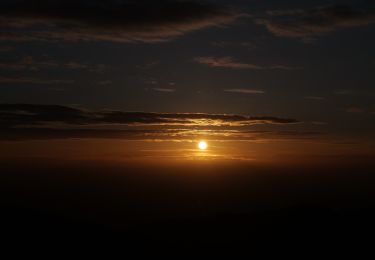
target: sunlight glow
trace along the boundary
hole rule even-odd
[[[204,150],[206,150],[208,146],[206,142],[204,141],[200,141],[198,145],[198,148],[203,151]]]

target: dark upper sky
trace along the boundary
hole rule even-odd
[[[43,104],[82,108],[95,111],[107,109],[113,110],[170,113],[185,113],[234,114],[295,119],[321,131],[360,136],[364,134],[371,136],[374,129],[375,109],[374,73],[375,65],[375,1],[331,1],[327,0],[301,1],[240,0],[232,1],[163,1],[139,0],[135,1],[117,0],[105,1],[14,0],[1,2],[0,15],[0,104]]]

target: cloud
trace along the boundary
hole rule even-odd
[[[146,0],[110,0],[106,1],[96,0],[89,1],[79,0],[3,0],[0,5],[0,40],[29,41],[59,41],[63,40],[74,41],[101,41],[124,42],[156,42],[165,41],[198,30],[232,23],[238,18],[244,15],[227,7],[190,0],[162,0],[158,1]]]
[[[81,126],[104,125],[144,126],[150,125],[161,126],[242,126],[249,126],[259,124],[293,124],[300,122],[294,119],[283,118],[267,116],[248,116],[228,114],[185,113],[162,113],[140,112],[108,111],[87,111],[79,109],[56,105],[41,105],[19,104],[0,104],[0,126],[7,127],[11,127],[37,125],[62,124]]]
[[[301,9],[270,11],[265,18],[259,18],[256,20],[257,24],[263,25],[272,33],[276,36],[307,39],[341,29],[361,26],[365,26],[370,24],[375,23],[375,10],[372,6],[358,7],[342,5],[332,5],[305,10]]]
[[[214,41],[216,42],[212,42],[212,45],[216,47],[222,48],[229,47],[235,48],[236,47],[241,47],[250,49],[254,49],[258,46],[255,45],[255,43],[249,42],[237,42],[219,41]]]
[[[296,124],[299,120],[274,117],[255,117],[238,115],[194,113],[178,113],[174,114],[137,112],[111,111],[91,111],[64,106],[54,105],[8,104],[0,104],[0,140],[40,140],[73,138],[78,139],[98,138],[105,139],[140,140],[166,140],[187,141],[196,140],[203,137],[208,140],[228,141],[232,140],[243,141],[260,141],[282,139],[311,139],[321,134],[313,132],[258,130],[238,129],[237,126],[251,126],[255,124]]]
[[[58,69],[81,70],[86,70],[91,72],[95,72],[97,73],[102,72],[108,67],[102,64],[94,65],[85,64],[77,62],[73,62],[73,61],[65,63],[58,63],[60,62],[50,60],[46,61],[40,61],[36,60],[31,56],[25,56],[22,60],[18,61],[4,61],[0,62],[0,69],[5,70],[34,70],[49,69],[53,69],[60,68]]]
[[[0,76],[0,84],[4,83],[11,84],[39,84],[43,85],[56,84],[72,84],[76,82],[74,80],[46,79],[35,78],[23,77],[12,77]]]
[[[287,131],[265,131],[233,130],[200,130],[179,128],[175,129],[95,129],[63,128],[23,127],[21,128],[0,128],[0,141],[40,140],[61,139],[119,139],[124,140],[163,141],[187,141],[198,140],[203,138],[208,141],[261,141],[263,142],[268,140],[272,141],[277,140],[312,140],[323,134],[319,132]]]
[[[358,114],[366,112],[365,111],[363,108],[359,107],[350,107],[346,109],[346,112],[354,114]]]
[[[281,65],[263,66],[262,66],[255,64],[246,63],[240,62],[235,59],[232,57],[217,57],[208,56],[204,57],[197,57],[193,59],[197,63],[205,65],[212,67],[224,68],[239,69],[243,69],[264,70],[270,69],[291,70],[298,69],[298,68]]]
[[[13,70],[38,70],[41,68],[55,68],[59,66],[56,62],[52,61],[38,61],[34,60],[34,58],[30,56],[26,56],[22,60],[14,62],[15,61],[4,62],[0,62],[0,69]]]
[[[312,121],[311,124],[316,125],[327,125],[328,123],[327,122],[317,121]]]
[[[89,66],[87,64],[83,64],[75,62],[69,62],[65,64],[63,64],[63,67],[74,70],[88,69]]]
[[[230,57],[198,57],[194,59],[195,62],[213,67],[219,67],[237,69],[263,69],[260,66],[253,64],[242,63],[235,60],[234,58]]]
[[[168,88],[153,88],[154,91],[168,93],[172,93],[176,92],[176,89]]]
[[[305,99],[317,101],[321,101],[325,100],[325,98],[320,96],[308,96],[304,97]]]
[[[338,90],[334,91],[334,94],[337,95],[348,95],[353,94],[353,91],[349,90]]]
[[[55,105],[9,104],[0,104],[0,140],[38,140],[61,139],[88,139],[92,138],[107,139],[163,141],[190,141],[200,139],[222,141],[256,141],[301,139],[308,140],[315,138],[322,133],[290,130],[284,131],[278,130],[258,130],[246,128],[258,124],[270,124],[287,125],[299,123],[299,120],[266,116],[261,117],[225,114],[187,113],[157,113],[114,111],[107,110],[99,111],[92,111],[65,106]]]
[[[261,90],[251,89],[224,89],[224,92],[236,93],[245,94],[265,94],[265,91]]]

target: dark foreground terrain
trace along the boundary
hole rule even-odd
[[[97,164],[82,162],[69,163],[13,162],[2,162],[0,178],[1,204],[1,235],[5,240],[4,247],[15,246],[19,249],[29,245],[34,249],[61,248],[65,251],[73,247],[82,247],[89,244],[92,252],[99,245],[123,250],[138,249],[140,253],[148,248],[165,248],[204,249],[239,248],[249,250],[265,248],[267,252],[277,253],[280,249],[293,251],[297,248],[304,248],[313,252],[326,248],[337,248],[341,251],[351,248],[358,248],[359,253],[372,248],[374,243],[375,199],[375,183],[374,170],[371,166],[323,167],[310,168],[302,167],[272,167],[230,164],[222,165],[203,164],[147,165],[142,167],[129,164]]]

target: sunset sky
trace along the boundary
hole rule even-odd
[[[122,245],[144,246],[146,242],[159,248],[195,244],[216,246],[269,244],[271,239],[294,249],[309,240],[314,248],[305,252],[315,252],[322,241],[326,241],[331,249],[333,241],[356,241],[373,236],[375,212],[375,0],[74,0],[0,0],[0,211],[0,229],[7,241],[16,241],[15,245],[36,243],[45,250],[54,238],[66,249],[68,241],[78,240],[80,249],[83,241],[116,241]],[[44,235],[43,243],[36,238],[37,234]]]
[[[374,156],[375,105],[374,78],[375,60],[375,7],[373,1],[240,1],[43,1],[1,1],[0,66],[0,94],[1,157],[82,157],[109,158],[122,160],[148,158],[163,159],[218,159],[282,161],[299,157],[316,160],[368,159]],[[209,149],[203,153],[197,150],[197,142],[202,139],[210,142]]]

